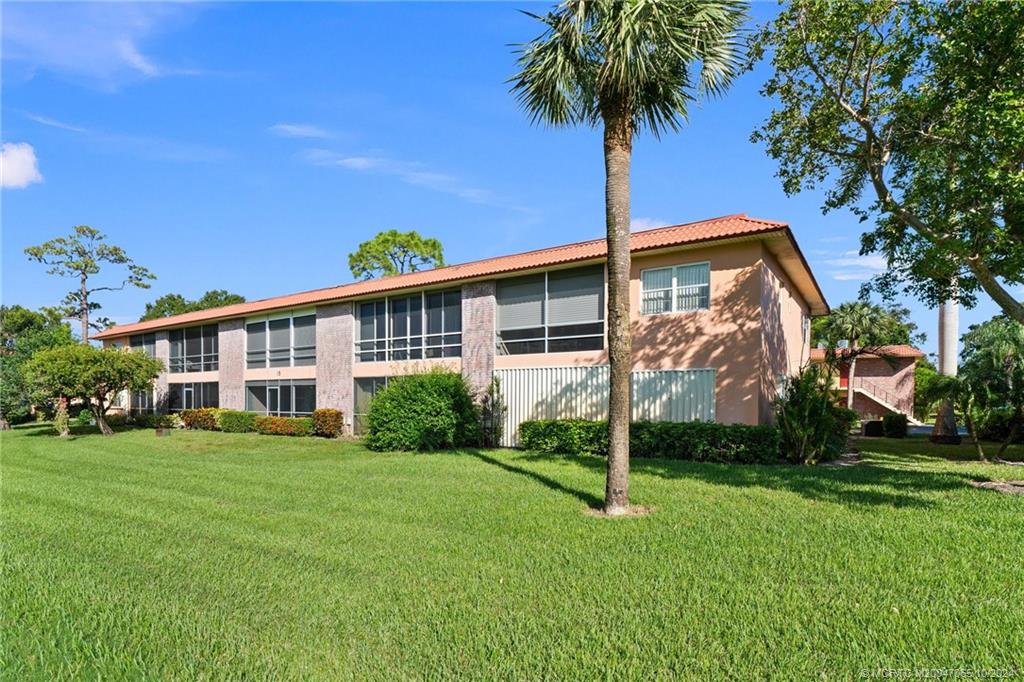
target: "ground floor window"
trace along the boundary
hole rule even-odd
[[[366,424],[366,418],[369,412],[369,405],[375,395],[387,385],[388,377],[367,377],[354,379],[353,432],[358,435],[365,432]]]
[[[274,416],[310,416],[316,408],[316,391],[315,380],[275,380],[246,382],[246,410]]]
[[[188,383],[173,383],[168,385],[168,411],[174,412],[186,409],[213,408],[219,407],[219,387],[217,382],[192,382]]]
[[[132,391],[129,396],[129,413],[135,415],[148,414],[154,412],[155,408],[155,402],[152,388],[144,390]]]

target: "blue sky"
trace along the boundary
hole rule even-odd
[[[85,223],[101,230],[159,276],[152,289],[106,294],[102,313],[119,322],[135,321],[148,301],[171,291],[195,298],[209,288],[225,288],[254,299],[351,281],[346,255],[381,229],[415,230],[442,240],[451,263],[602,236],[603,230],[603,165],[598,131],[536,128],[518,109],[504,82],[515,69],[509,44],[529,40],[539,27],[516,9],[544,10],[544,5],[482,3],[350,4],[7,4],[3,6],[2,119],[6,184],[2,197],[2,301],[33,307],[56,304],[70,287],[24,257],[22,250]],[[831,304],[855,298],[861,281],[883,267],[878,256],[857,256],[859,225],[851,213],[820,214],[820,194],[786,197],[762,148],[747,139],[771,108],[757,93],[768,72],[763,66],[741,78],[727,96],[696,108],[683,132],[657,140],[641,138],[634,149],[632,214],[637,227],[683,222],[738,212],[789,222]],[[936,349],[935,312],[908,299],[916,321],[929,335],[926,350]],[[994,315],[996,306],[987,300],[961,315],[961,328]],[[754,6],[754,19],[765,19],[774,5]]]

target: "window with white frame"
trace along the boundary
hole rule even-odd
[[[250,369],[270,367],[311,366],[316,364],[316,316],[314,311],[304,311],[249,319],[246,323],[246,367]]]
[[[310,416],[316,408],[316,387],[315,380],[284,380],[250,381],[245,382],[246,394],[246,410],[272,416]]]
[[[358,329],[355,351],[356,360],[360,362],[415,360],[427,358],[461,357],[462,328],[461,303],[461,289],[434,291],[357,303]]]
[[[599,265],[555,271],[498,281],[496,290],[497,308],[497,352],[502,355],[600,350],[604,347],[604,267]]]
[[[155,357],[155,353],[156,333],[147,333],[145,334],[132,335],[129,340],[129,345],[132,350],[141,350],[149,357]]]
[[[152,388],[141,390],[134,390],[129,393],[129,411],[131,415],[147,414],[155,411],[154,390]]]
[[[217,323],[207,325],[171,330],[168,335],[169,345],[168,372],[173,373],[209,371],[214,371],[218,369],[219,354],[219,336]]]
[[[219,382],[188,382],[186,383],[172,383],[168,385],[167,400],[167,408],[171,413],[186,409],[215,408],[219,407]]]
[[[708,309],[710,300],[710,264],[707,262],[643,270],[641,274],[641,314],[654,314]]]

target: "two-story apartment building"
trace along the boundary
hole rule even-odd
[[[509,407],[506,435],[512,444],[520,420],[541,417],[601,417],[607,401],[606,242],[600,239],[283,296],[115,327],[94,336],[105,343],[138,347],[163,360],[168,370],[159,377],[154,393],[130,397],[133,411],[213,406],[279,415],[306,415],[319,406],[341,409],[350,428],[358,431],[370,398],[389,378],[441,365],[462,373],[475,390],[482,391],[497,375]],[[825,300],[787,224],[735,215],[632,233],[631,311],[633,320],[634,416],[640,418],[760,423],[771,419],[771,402],[780,379],[809,362],[809,318],[829,312]]]

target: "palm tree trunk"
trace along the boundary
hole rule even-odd
[[[847,409],[854,410],[854,382],[856,363],[856,349],[857,345],[855,340],[850,342],[850,358],[847,382]]]
[[[610,374],[608,435],[609,439],[605,504],[605,512],[611,515],[624,513],[629,507],[629,430],[631,414],[630,385],[631,361],[630,290],[630,171],[632,144],[632,122],[627,105],[620,102],[602,108],[606,178],[605,188],[608,265],[607,331],[608,335]]]

